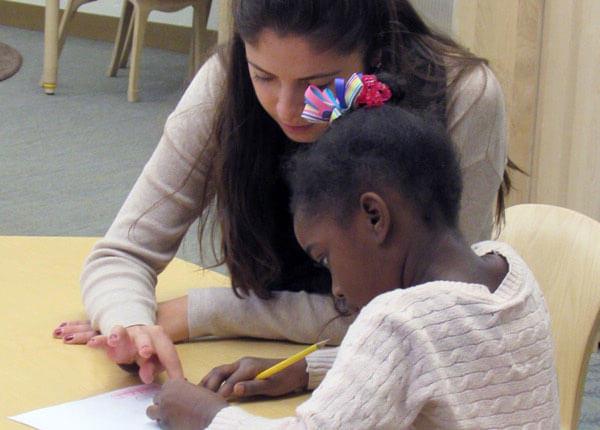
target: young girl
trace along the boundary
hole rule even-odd
[[[204,335],[260,337],[310,343],[321,335],[339,344],[352,318],[341,318],[331,297],[331,281],[325,269],[315,267],[296,244],[288,208],[289,192],[280,172],[281,160],[322,135],[327,125],[309,124],[300,117],[306,85],[331,86],[335,77],[349,77],[354,71],[391,73],[403,79],[407,106],[429,111],[443,123],[459,149],[464,186],[459,226],[469,244],[490,237],[496,193],[500,196],[498,213],[502,213],[502,178],[506,163],[505,117],[502,95],[498,82],[482,60],[469,54],[452,41],[431,31],[406,0],[233,0],[234,31],[229,46],[204,64],[166,124],[162,139],[104,238],[97,243],[85,264],[81,280],[83,300],[91,322],[68,322],[56,328],[54,335],[68,343],[86,343],[100,331],[104,336],[96,337],[90,344],[105,347],[114,362],[139,364],[141,380],[148,382],[164,366],[171,376],[183,376],[173,342]],[[233,291],[218,289],[194,289],[185,297],[157,306],[154,292],[157,276],[171,260],[190,225],[200,217],[200,236],[209,229],[208,220],[213,218],[222,228],[221,252],[231,276]]]
[[[515,428],[558,429],[558,396],[549,318],[541,291],[524,261],[506,244],[488,241],[469,246],[458,228],[461,187],[460,169],[452,144],[443,129],[396,106],[386,105],[345,113],[318,142],[295,156],[290,176],[295,235],[308,257],[331,272],[333,293],[361,311],[342,342],[334,362],[324,365],[327,374],[309,400],[297,408],[295,417],[271,420],[251,415],[208,390],[182,381],[168,380],[147,413],[167,428],[252,429],[459,429]]]

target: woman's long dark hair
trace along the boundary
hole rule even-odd
[[[230,271],[232,285],[236,294],[252,291],[260,297],[267,298],[273,289],[301,289],[324,293],[330,291],[327,272],[313,267],[295,241],[288,207],[289,191],[283,177],[282,162],[293,150],[293,145],[261,106],[255,95],[247,66],[244,43],[256,41],[261,31],[267,28],[281,35],[300,35],[305,37],[317,48],[343,54],[361,51],[369,72],[384,71],[398,76],[404,81],[403,90],[406,107],[428,111],[446,125],[446,93],[461,77],[486,61],[469,53],[450,39],[429,29],[407,0],[233,0],[233,31],[229,43],[219,51],[225,69],[226,81],[221,101],[217,109],[211,145],[212,160],[208,177],[211,183],[205,185],[200,207],[209,208],[213,189],[217,195],[216,218],[221,227],[221,259],[218,264],[226,263]],[[505,181],[498,194],[497,219],[504,211],[504,196],[511,186],[506,174]],[[205,211],[200,221],[199,236],[203,236],[210,218]]]

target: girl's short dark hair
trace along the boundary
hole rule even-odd
[[[296,154],[289,164],[288,177],[292,192],[291,208],[294,213],[299,210],[309,216],[326,213],[332,215],[343,224],[345,219],[358,208],[360,195],[369,191],[395,190],[411,201],[425,223],[434,229],[440,226],[457,228],[462,186],[459,164],[454,148],[443,126],[436,121],[394,105],[388,105],[375,108],[361,108],[346,114],[334,121],[331,127],[315,144]]]

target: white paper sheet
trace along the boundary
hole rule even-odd
[[[159,429],[158,425],[147,417],[145,412],[147,407],[151,404],[154,396],[159,390],[160,386],[156,384],[133,386],[77,401],[70,402],[40,409],[8,418],[33,427],[40,430],[137,430],[144,430]]]

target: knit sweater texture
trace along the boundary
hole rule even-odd
[[[158,276],[173,258],[187,230],[202,210],[199,200],[206,178],[207,144],[214,116],[215,106],[223,88],[224,71],[217,57],[212,57],[204,64],[167,120],[159,143],[106,234],[94,247],[87,259],[81,277],[83,302],[94,327],[107,334],[115,325],[155,324],[156,318],[155,288]],[[490,237],[493,205],[506,163],[506,143],[504,102],[499,84],[490,70],[482,65],[460,79],[447,98],[448,130],[459,152],[464,185],[459,226],[470,244]],[[188,320],[190,337],[212,335],[228,337],[247,336],[312,343],[320,334],[338,345],[353,318],[339,318],[330,296],[276,291],[272,300],[264,301],[253,296],[241,301],[229,289],[205,288],[189,291]]]
[[[476,244],[472,247],[479,256],[493,252],[505,258],[509,267],[508,273],[493,295],[484,285],[444,281],[431,282],[409,288],[390,291],[375,298],[362,310],[341,344],[336,358],[321,384],[307,401],[297,408],[296,416],[279,419],[267,419],[254,416],[233,405],[221,410],[208,428],[212,430],[233,429],[319,429],[425,429],[429,430],[472,429],[529,429],[550,430],[559,429],[559,412],[558,391],[548,311],[541,292],[534,277],[522,259],[506,244],[489,241]]]

